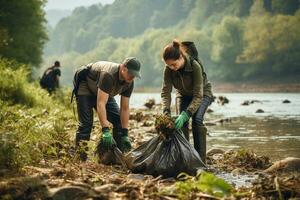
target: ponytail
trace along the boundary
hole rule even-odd
[[[171,59],[171,60],[175,60],[179,59],[180,55],[185,54],[184,50],[182,48],[181,42],[180,42],[176,39],[174,39],[171,43],[166,46],[165,47],[163,53],[163,58],[165,61]]]

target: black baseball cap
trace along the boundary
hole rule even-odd
[[[130,57],[126,58],[123,62],[123,63],[127,68],[129,73],[134,76],[140,78],[141,78],[140,69],[141,64],[140,63],[137,58],[133,57]]]

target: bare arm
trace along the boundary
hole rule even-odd
[[[98,87],[97,102],[97,112],[102,128],[105,127],[109,127],[109,123],[107,119],[106,104],[108,100],[109,95],[100,89]]]
[[[123,96],[121,96],[121,103],[120,116],[122,128],[124,128],[128,129],[129,115],[129,100],[130,98]]]

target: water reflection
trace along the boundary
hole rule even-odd
[[[222,106],[214,102],[210,107],[214,112],[206,115],[206,122],[214,122],[218,119],[230,118],[229,122],[225,122],[220,125],[208,127],[210,134],[208,138],[208,147],[234,148],[238,148],[242,147],[252,149],[259,154],[269,156],[272,160],[276,160],[290,156],[296,157],[300,157],[300,93],[219,93],[214,96],[224,95],[229,99],[229,103]],[[158,104],[161,100],[160,93],[134,93],[130,100],[130,107],[141,108],[146,100],[153,97]],[[253,104],[246,106],[240,105],[245,101],[255,100]],[[281,103],[287,98],[291,103],[285,104]],[[262,109],[265,113],[256,113],[256,109]],[[172,97],[172,105],[174,105],[175,96],[173,92]]]
[[[281,119],[272,117],[263,119],[259,118],[239,117],[235,117],[229,122],[221,125],[209,127],[208,147],[219,147],[227,149],[234,148],[239,148],[241,147],[251,149],[257,154],[269,156],[273,160],[278,160],[289,156],[300,157],[300,123],[298,119]]]

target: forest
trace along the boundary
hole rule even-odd
[[[176,38],[181,41],[190,40],[196,43],[200,57],[211,80],[217,82],[296,82],[299,78],[299,47],[300,43],[299,24],[299,0],[293,0],[236,0],[214,0],[210,1],[202,0],[172,0],[168,1],[148,0],[131,0],[127,1],[117,0],[113,4],[104,6],[100,4],[87,7],[80,7],[75,9],[71,16],[64,18],[54,27],[50,31],[49,35],[50,41],[46,44],[45,53],[45,65],[49,65],[53,60],[58,59],[63,62],[65,75],[64,80],[70,85],[72,73],[75,69],[82,65],[100,60],[120,62],[127,56],[135,56],[141,60],[143,66],[142,71],[146,76],[137,82],[138,86],[145,86],[160,87],[163,64],[161,60],[162,48]]]

